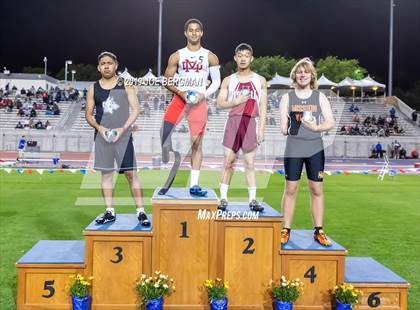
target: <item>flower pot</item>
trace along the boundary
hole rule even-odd
[[[229,299],[225,298],[221,300],[210,300],[210,309],[213,310],[227,310],[228,302],[228,300]]]
[[[274,302],[274,309],[277,310],[292,310],[293,308],[293,303],[291,302],[285,302],[275,299]]]
[[[156,299],[152,300],[151,300],[146,303],[146,310],[162,310],[163,308],[163,296],[160,297]]]
[[[336,305],[335,309],[338,310],[350,310],[352,309],[352,305],[350,304],[346,304],[342,303],[338,300],[336,298]]]
[[[90,310],[91,308],[91,296],[79,297],[71,295],[72,305],[72,309],[75,310]]]

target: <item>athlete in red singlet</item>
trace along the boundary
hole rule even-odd
[[[199,187],[199,176],[202,160],[202,142],[207,120],[207,105],[206,98],[213,94],[217,90],[220,85],[220,80],[219,61],[216,55],[201,46],[201,39],[203,35],[203,25],[198,19],[189,19],[184,26],[184,34],[187,40],[187,46],[177,51],[170,56],[165,73],[165,77],[170,81],[178,72],[178,80],[177,87],[168,83],[164,86],[174,94],[174,96],[164,115],[161,133],[162,153],[162,159],[165,164],[169,161],[169,152],[172,148],[171,143],[171,134],[175,127],[182,119],[186,115],[188,122],[191,139],[191,145],[192,151],[191,164],[190,193],[194,195],[205,196],[206,192]],[[196,103],[191,103],[188,97],[192,92],[196,99]],[[209,73],[212,81],[209,87],[206,89]]]
[[[229,116],[226,122],[223,140],[224,152],[224,165],[221,178],[220,190],[221,198],[219,209],[226,210],[228,204],[227,193],[233,171],[233,166],[236,160],[239,150],[242,149],[244,156],[245,174],[248,187],[249,201],[249,206],[252,211],[262,211],[263,207],[256,199],[256,185],[254,163],[257,146],[263,142],[266,121],[267,99],[267,83],[264,77],[257,74],[250,69],[253,58],[253,49],[249,44],[241,43],[236,47],[234,59],[237,65],[237,72],[227,77],[223,80],[220,92],[217,101],[218,107],[226,109],[230,109]],[[259,123],[255,120],[259,117]]]

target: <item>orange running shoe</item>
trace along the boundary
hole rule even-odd
[[[290,237],[290,233],[288,229],[284,228],[281,231],[281,244],[287,244],[287,241],[288,243]]]
[[[324,246],[328,247],[332,245],[332,243],[327,237],[323,230],[320,229],[320,230],[314,232],[314,240],[316,241],[323,246]]]

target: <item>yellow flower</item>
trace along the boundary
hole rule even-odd
[[[227,281],[224,283],[224,286],[227,290],[229,287],[229,285]]]

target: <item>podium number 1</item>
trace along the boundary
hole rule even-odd
[[[54,284],[54,280],[46,280],[44,283],[44,290],[48,291],[50,293],[46,294],[43,294],[42,297],[46,298],[50,298],[55,294],[55,290],[53,286]]]
[[[185,221],[180,223],[182,227],[182,236],[181,234],[180,238],[189,238],[189,236],[187,234],[187,222]]]

